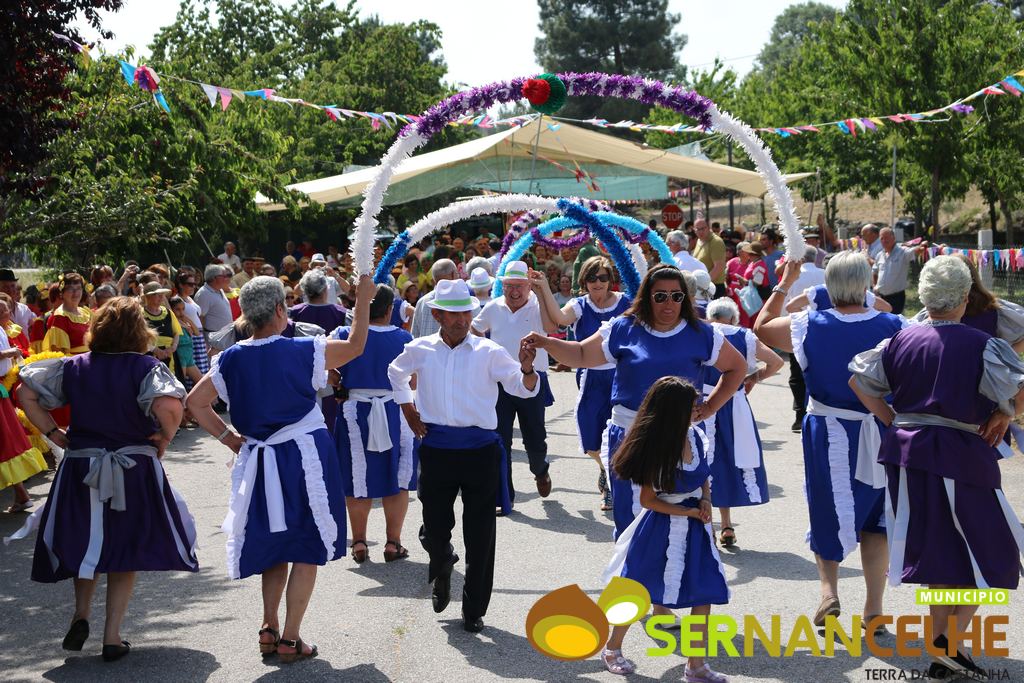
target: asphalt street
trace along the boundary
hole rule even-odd
[[[524,622],[531,605],[549,590],[576,583],[595,600],[601,590],[600,575],[612,552],[610,513],[600,512],[596,465],[578,450],[573,413],[577,390],[570,372],[551,377],[556,403],[547,413],[554,488],[548,499],[538,497],[517,437],[514,449],[514,478],[519,492],[514,513],[497,521],[497,557],[494,593],[483,634],[464,633],[460,620],[461,563],[452,579],[453,603],[440,616],[431,611],[425,554],[415,538],[422,513],[413,499],[403,539],[412,554],[406,562],[383,563],[384,523],[379,505],[370,517],[370,561],[359,567],[348,557],[323,567],[303,627],[303,638],[319,645],[321,657],[289,665],[261,659],[256,642],[261,615],[260,580],[230,581],[226,574],[222,524],[229,492],[228,450],[197,429],[181,431],[163,461],[171,481],[187,500],[199,529],[201,570],[197,573],[141,574],[122,633],[134,645],[130,656],[110,665],[100,660],[104,588],[100,586],[92,622],[93,635],[82,653],[67,654],[59,647],[73,610],[71,581],[50,585],[29,581],[33,544],[29,539],[0,548],[0,678],[7,681],[364,681],[484,681],[500,679],[531,681],[618,680],[595,659],[565,663],[540,655],[526,641]],[[765,449],[771,499],[767,505],[733,511],[739,547],[722,553],[732,594],[731,603],[713,611],[739,619],[751,613],[766,623],[771,614],[781,615],[784,634],[799,614],[812,615],[820,600],[813,558],[804,541],[807,519],[799,435],[789,432],[792,419],[786,369],[750,394]],[[854,658],[840,644],[832,657],[814,657],[804,649],[787,658],[772,658],[759,646],[752,657],[718,657],[711,664],[736,681],[855,681],[911,679],[928,661],[898,657],[874,658],[866,651]],[[681,680],[685,661],[680,655],[648,657],[645,649],[658,645],[635,625],[626,638],[625,651],[639,666],[630,680]],[[1012,680],[1024,681],[1024,618],[1017,593],[1006,608],[982,608],[981,614],[1008,614],[1009,659],[981,658],[980,662]],[[861,610],[865,594],[858,553],[853,553],[841,567],[840,594],[844,619]],[[1003,489],[1019,516],[1024,514],[1024,460],[1020,455],[1003,463]],[[888,614],[923,614],[927,609],[915,605],[912,585],[887,590],[885,609]],[[39,506],[48,491],[52,474],[33,478],[30,489]],[[0,536],[19,528],[24,516],[0,514]],[[9,489],[0,493],[3,509],[13,500]],[[889,634],[878,641],[892,647],[896,638]],[[454,542],[462,555],[459,525]]]

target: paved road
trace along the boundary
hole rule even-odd
[[[104,664],[99,657],[103,588],[98,593],[93,636],[82,653],[69,656],[59,647],[72,610],[70,581],[51,586],[29,582],[32,544],[26,541],[0,549],[0,674],[4,680],[99,681],[245,681],[252,680],[451,681],[522,680],[526,681],[617,680],[594,659],[570,663],[549,660],[532,650],[524,635],[524,619],[533,602],[553,588],[576,583],[595,598],[600,592],[599,576],[611,553],[611,518],[598,510],[595,465],[577,450],[573,417],[576,390],[570,373],[552,376],[557,403],[548,413],[554,489],[548,500],[537,497],[522,451],[515,452],[514,477],[521,490],[515,514],[499,520],[495,590],[484,633],[473,636],[462,631],[457,596],[445,614],[435,616],[430,607],[425,555],[414,538],[421,511],[413,501],[404,539],[412,554],[407,562],[383,564],[383,516],[378,508],[370,518],[371,562],[358,567],[348,557],[323,568],[304,626],[304,638],[320,645],[321,658],[284,667],[260,659],[255,642],[261,614],[259,580],[228,581],[225,569],[224,538],[220,531],[228,494],[227,450],[196,430],[181,433],[164,460],[169,476],[188,501],[199,528],[201,570],[196,574],[141,575],[123,630],[136,650],[118,664]],[[803,539],[807,524],[799,439],[788,430],[792,419],[785,372],[751,394],[765,447],[772,499],[768,505],[735,512],[739,549],[723,554],[733,601],[715,612],[733,616],[781,614],[787,626],[800,614],[812,614],[818,603],[815,567]],[[869,669],[922,669],[922,662],[892,657],[883,662],[867,655],[852,657],[840,647],[833,658],[816,658],[803,651],[788,659],[772,659],[761,651],[753,658],[718,658],[714,666],[739,681],[869,681]],[[631,680],[680,680],[685,662],[680,656],[646,657],[643,650],[655,644],[636,626],[628,634],[625,647],[640,667]],[[1013,615],[1008,640],[1013,659],[986,662],[1009,673],[1010,680],[1024,681],[1024,619],[1017,603],[1002,611]],[[841,569],[841,600],[847,614],[860,610],[864,593],[857,553]],[[1004,463],[1004,488],[1015,509],[1024,513],[1024,458]],[[921,614],[910,586],[889,591],[884,605],[888,613]],[[19,526],[21,519],[0,514],[0,534],[6,535]],[[39,500],[48,490],[50,477],[36,477],[30,491]],[[461,565],[453,579],[453,596],[461,595]],[[0,502],[6,509],[12,494],[1,492]]]

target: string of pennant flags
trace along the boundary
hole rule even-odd
[[[1024,271],[1024,249],[1019,248],[997,249],[971,249],[942,246],[930,246],[918,253],[918,260],[925,261],[940,255],[952,255],[959,254],[971,260],[978,267],[990,265],[997,270],[1004,270],[1009,272]],[[853,238],[839,240],[841,249],[848,250],[861,250],[867,246],[858,236]]]
[[[413,123],[421,119],[419,115],[357,110],[334,105],[320,105],[297,98],[281,97],[273,88],[237,89],[157,72],[147,65],[133,65],[122,59],[118,59],[122,74],[129,86],[137,86],[153,95],[155,103],[170,114],[170,107],[159,86],[161,78],[194,84],[200,86],[213,108],[219,102],[222,111],[226,111],[232,101],[253,97],[266,101],[321,110],[331,120],[363,119],[369,121],[374,130],[393,129],[396,125]],[[1005,96],[1021,97],[1024,92],[1024,68],[945,106],[923,112],[851,117],[825,122],[787,126],[759,127],[754,130],[785,138],[837,129],[853,138],[892,124],[909,123],[933,123],[949,120],[933,118],[941,114],[965,115],[974,112],[974,106],[967,103],[982,97]],[[714,130],[707,131],[689,124],[655,124],[623,120],[612,122],[602,118],[576,119],[561,117],[550,117],[557,120],[583,124],[606,129],[627,129],[633,131],[654,131],[672,134],[693,133],[715,134]],[[522,126],[537,118],[536,113],[497,119],[485,113],[478,115],[469,115],[452,122],[453,126],[470,126],[486,129],[502,126]],[[78,53],[86,65],[91,61],[90,50],[96,45],[79,43],[65,35],[54,33],[54,38],[65,43]],[[548,124],[554,131],[558,124]]]

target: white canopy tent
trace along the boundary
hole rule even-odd
[[[654,148],[578,126],[537,118],[527,124],[443,149],[413,156],[397,167],[384,204],[396,204],[479,183],[502,183],[531,178],[566,178],[568,173],[551,162],[574,168],[576,164],[594,175],[600,184],[602,176],[663,176],[716,186],[760,198],[767,189],[758,173]],[[319,203],[357,203],[374,174],[374,168],[366,168],[343,174],[289,185],[288,189],[297,190]],[[279,211],[286,207],[257,194],[256,203],[264,211]],[[578,196],[602,199],[580,183]],[[798,181],[813,174],[797,173],[784,176],[787,183]]]

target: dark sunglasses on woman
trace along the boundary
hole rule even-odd
[[[685,298],[685,293],[681,291],[666,292],[662,291],[653,293],[653,301],[660,304],[666,302],[670,297],[674,303],[682,303]]]
[[[586,283],[593,283],[598,282],[607,283],[610,279],[609,275],[605,274],[600,275],[589,275],[586,279]]]

